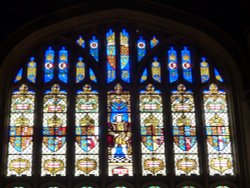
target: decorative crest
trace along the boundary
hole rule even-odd
[[[219,93],[218,92],[218,88],[216,84],[211,84],[209,88],[210,92],[210,93],[215,94]]]
[[[155,126],[159,125],[159,119],[157,119],[154,115],[150,114],[144,121],[144,125],[147,126],[153,126],[151,125]]]
[[[29,126],[30,122],[31,121],[27,118],[26,118],[22,115],[16,119],[15,122],[15,126]]]
[[[83,94],[90,94],[91,92],[91,86],[87,84],[83,87]]]
[[[57,115],[53,115],[52,117],[48,119],[48,126],[51,127],[57,127],[61,126],[63,122],[62,121]]]
[[[22,84],[19,89],[20,94],[23,94],[24,95],[28,93],[28,86],[24,84]]]
[[[178,93],[182,93],[181,94],[186,92],[186,88],[183,84],[179,84],[181,85],[178,85],[177,89]]]
[[[84,116],[80,121],[80,126],[84,126],[93,125],[95,124],[95,120],[92,118],[91,118],[88,114]]]
[[[146,92],[147,94],[151,94],[155,93],[154,87],[153,84],[148,84],[146,87]]]
[[[51,89],[53,95],[54,94],[60,94],[60,86],[58,84],[54,84]]]
[[[122,85],[118,83],[114,88],[115,89],[115,93],[120,94],[121,94],[123,89]]]

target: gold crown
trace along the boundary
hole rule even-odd
[[[114,45],[115,43],[115,34],[113,33],[107,37],[108,44],[110,45]]]
[[[20,95],[21,94],[27,94],[28,92],[28,86],[24,84],[22,84],[19,88]]]
[[[53,115],[52,117],[48,119],[47,124],[48,122],[49,127],[58,127],[62,125],[62,121],[57,115]]]
[[[95,120],[90,117],[89,115],[85,115],[81,120],[80,118],[80,125],[83,126],[92,125],[90,124],[94,125],[95,121]]]
[[[51,88],[52,93],[55,94],[59,94],[60,92],[60,86],[58,84],[54,84]]]
[[[145,126],[149,126],[152,125],[156,126],[159,125],[159,121],[156,117],[151,114],[143,121],[143,122]]]
[[[218,89],[217,85],[213,84],[211,84],[209,88],[210,92],[213,93],[218,93]]]
[[[47,55],[46,59],[49,61],[53,60],[53,56],[54,55],[50,54],[48,55]]]
[[[30,122],[30,121],[27,117],[26,119],[23,115],[21,116],[15,120],[15,126],[29,126]]]
[[[183,56],[183,60],[188,61],[190,59],[189,55],[185,54]]]
[[[176,60],[176,56],[172,53],[172,55],[171,53],[169,59],[172,60]]]
[[[180,93],[184,93],[186,91],[186,87],[182,84],[179,84],[177,88],[179,94]]]
[[[186,115],[182,114],[181,117],[180,117],[176,120],[176,124],[179,126],[191,126],[191,119],[186,117]]]
[[[122,45],[127,45],[128,43],[128,37],[123,35],[122,33],[120,36],[121,37],[120,40]]]

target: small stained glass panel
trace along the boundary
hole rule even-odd
[[[192,69],[191,56],[190,51],[187,47],[183,47],[185,48],[181,51],[182,59],[182,64],[183,78],[187,81],[192,83],[193,80],[192,75]]]
[[[21,80],[22,78],[23,72],[23,68],[20,68],[16,76],[14,81],[15,83]]]
[[[120,60],[121,78],[122,80],[129,83],[130,81],[130,64],[129,47],[129,35],[128,33],[124,28],[120,34]]]
[[[168,65],[169,75],[169,79],[170,83],[172,83],[178,80],[178,67],[177,54],[176,49],[175,51],[173,47],[172,46],[168,52]]]
[[[99,60],[99,43],[98,39],[94,36],[90,39],[90,44],[89,42],[90,48],[90,53],[94,59],[98,62]]]
[[[59,71],[58,74],[59,78],[62,82],[67,83],[68,81],[68,66],[69,68],[68,61],[68,52],[65,47],[62,47],[60,51],[59,52],[58,70]]]
[[[153,79],[158,82],[161,82],[161,67],[160,63],[156,57],[153,59],[153,61],[151,67],[151,71]]]
[[[37,65],[35,61],[35,59],[36,58],[32,57],[31,56],[30,61],[27,66],[27,78],[30,82],[35,83],[36,81],[36,77]]]
[[[86,71],[85,68],[85,62],[84,64],[83,59],[84,58],[80,57],[79,56],[78,61],[76,64],[76,83],[79,83],[84,80],[85,76],[86,73],[84,72]]]
[[[209,68],[209,64],[207,63],[206,58],[205,59],[203,56],[202,61],[200,64],[201,81],[203,83],[207,82],[210,78]]]
[[[224,81],[218,70],[215,68],[214,69],[214,74],[216,79],[221,82],[225,82]]]
[[[51,81],[54,77],[54,59],[55,53],[53,49],[51,48],[53,47],[50,47],[46,50],[45,55],[44,70],[44,82],[46,83]]]
[[[141,83],[147,80],[148,74],[147,68],[145,68],[142,74],[140,81]]]
[[[150,40],[150,48],[154,48],[155,46],[159,44],[159,41],[156,36],[152,36],[154,37]]]
[[[143,38],[141,35],[137,41],[137,58],[138,62],[142,60],[141,59],[146,55],[146,42]]]
[[[116,53],[115,34],[111,29],[107,32],[106,37],[106,42],[107,50],[106,48],[107,62],[107,82],[109,83],[115,80],[116,76],[116,70],[117,66]]]

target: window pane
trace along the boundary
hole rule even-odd
[[[82,174],[85,175],[95,175],[95,176],[99,175],[99,155],[98,157],[99,151],[99,112],[98,97],[98,93],[94,91],[91,91],[91,87],[88,85],[83,86],[83,91],[78,91],[76,98],[76,109],[75,107],[76,112],[75,116],[76,124],[75,132],[76,136],[75,147],[75,175],[77,176]]]
[[[107,81],[108,83],[114,81],[116,77],[116,66],[117,68],[116,59],[116,53],[115,38],[115,34],[110,28],[109,32],[107,32],[106,36],[107,48],[107,52],[106,50],[107,56]]]
[[[108,92],[108,167],[109,165],[108,172],[108,176],[112,176],[116,174],[120,176],[127,174],[131,177],[133,175],[132,162],[132,154],[131,135],[132,137],[131,128],[131,124],[130,93],[127,91],[123,91],[121,85],[117,84],[114,91]]]
[[[171,101],[172,119],[174,145],[175,171],[176,175],[180,175],[185,174],[183,175],[199,174],[199,165],[198,150],[196,132],[195,108],[194,103],[193,93],[185,88],[184,84],[180,84],[177,88],[177,91],[175,90],[172,91]]]
[[[9,132],[8,151],[8,162],[7,175],[9,176],[13,175],[20,176],[22,175],[31,176],[33,144],[34,110],[35,93],[28,89],[27,85],[23,84],[18,91],[14,91],[12,94],[10,116]]]
[[[58,175],[65,176],[66,160],[66,138],[67,116],[67,96],[65,91],[60,91],[60,86],[56,84],[52,86],[51,91],[45,91],[43,110],[43,133],[42,156],[42,167],[41,171],[42,176],[49,175],[53,176]]]
[[[230,134],[227,104],[225,91],[218,89],[217,85],[211,84],[208,90],[204,90],[204,98],[203,96],[204,101],[205,123],[208,154],[209,166],[209,174],[212,175],[218,174],[221,175],[229,174],[234,175],[233,163]]]
[[[165,146],[164,139],[163,124],[162,101],[161,94],[160,96],[160,91],[155,91],[153,85],[149,84],[146,89],[146,91],[140,91],[140,113],[141,135],[142,167],[142,175],[146,175],[150,174],[155,175],[159,174],[166,175],[165,154]]]

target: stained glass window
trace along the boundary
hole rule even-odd
[[[80,57],[79,56],[78,61],[76,64],[76,83],[78,83],[82,81],[83,81],[84,77],[85,79],[85,73],[86,75],[85,70],[85,62],[84,64],[83,59],[84,58]]]
[[[196,126],[195,113],[194,100],[193,93],[185,88],[184,84],[180,84],[177,88],[177,91],[172,91],[171,101],[172,121],[173,128],[174,144],[175,171],[176,175],[180,175],[185,174],[183,175],[199,174],[199,166],[198,151],[198,147],[196,133]]]
[[[66,138],[67,116],[67,96],[65,91],[61,91],[59,85],[54,84],[51,89],[45,92],[43,110],[43,133],[42,156],[42,165],[41,174],[42,176],[49,175],[53,176],[60,175],[64,176],[66,172]]]
[[[75,149],[75,175],[77,176],[82,174],[85,175],[90,175],[92,174],[96,176],[99,175],[99,155],[98,157],[99,151],[99,115],[98,94],[96,91],[92,91],[90,85],[86,85],[83,87],[83,91],[78,91],[76,98],[76,112],[75,116],[76,122],[76,128],[75,132],[76,136]]]
[[[35,59],[36,58],[32,57],[31,56],[30,61],[27,66],[27,78],[30,82],[35,83],[36,81],[36,73],[37,65],[35,61]]]
[[[146,54],[146,42],[141,35],[140,37],[137,41],[137,57],[138,63]]]
[[[218,81],[223,82],[223,78],[221,76],[219,72],[215,67],[214,70],[215,77]]]
[[[45,83],[51,81],[53,79],[54,75],[54,59],[55,53],[53,49],[51,48],[53,47],[49,47],[47,51],[46,49],[45,56],[44,71],[45,72],[44,75],[44,81]]]
[[[121,176],[126,175],[133,176],[132,161],[132,152],[131,135],[132,137],[131,128],[131,122],[130,95],[128,91],[123,91],[122,85],[117,84],[114,91],[108,92],[108,175],[110,176],[117,175]]]
[[[206,57],[205,59],[203,56],[202,61],[200,64],[201,79],[202,84],[203,83],[208,81],[210,77],[209,69],[209,65],[206,61]]]
[[[140,116],[141,134],[142,166],[142,175],[146,175],[150,174],[155,175],[159,174],[164,175],[166,174],[165,153],[165,146],[164,137],[163,124],[162,101],[161,94],[160,96],[160,91],[155,91],[153,85],[149,84],[146,89],[146,91],[140,91]]]
[[[90,53],[97,62],[99,61],[99,43],[96,37],[94,35],[90,41]]]
[[[34,107],[35,93],[28,88],[26,84],[22,84],[18,91],[14,91],[12,94],[11,106],[10,119],[9,130],[8,153],[8,164],[7,175],[9,176],[13,175],[20,176],[22,175],[31,176],[32,172],[32,161],[33,143],[34,111]]]
[[[187,47],[183,47],[185,48],[181,51],[182,59],[182,63],[183,77],[186,81],[191,82],[192,82],[192,65],[191,60],[190,49],[189,51]]]
[[[65,83],[69,82],[68,81],[68,51],[64,48],[66,47],[62,47],[62,48],[59,52],[59,64],[58,62],[59,71],[58,75],[60,80]]]
[[[218,174],[221,175],[229,174],[233,175],[234,173],[232,152],[231,145],[230,133],[229,124],[228,110],[226,94],[225,90],[219,90],[217,85],[211,84],[208,90],[204,90],[204,94],[203,98],[204,102],[205,123],[208,154],[209,170],[209,174],[212,175]]]
[[[158,82],[161,82],[161,67],[160,63],[156,57],[155,57],[153,62],[152,63],[151,71],[153,79]]]
[[[64,176],[70,176],[70,182],[77,182],[83,176],[87,180],[102,182],[102,178],[113,187],[122,188],[131,187],[127,184],[120,182],[107,182],[105,178],[115,181],[118,176],[129,176],[124,178],[138,187],[158,188],[168,186],[173,186],[184,178],[186,182],[191,182],[188,176],[194,175],[199,183],[205,178],[213,180],[213,175],[229,177],[235,174],[235,160],[233,152],[233,138],[230,130],[233,120],[230,114],[232,110],[228,107],[227,86],[222,73],[210,60],[209,54],[199,54],[199,50],[192,44],[178,41],[171,43],[175,38],[168,39],[166,33],[156,37],[155,33],[129,28],[119,24],[114,27],[108,26],[94,32],[89,28],[64,35],[68,42],[72,40],[72,45],[66,45],[57,39],[50,41],[52,45],[45,49],[39,47],[39,54],[34,54],[35,50],[24,57],[30,57],[17,71],[13,78],[11,93],[9,113],[4,120],[8,126],[8,134],[6,170],[6,176]],[[178,184],[183,188],[196,188],[195,183]],[[87,181],[76,187],[89,188],[95,187]],[[162,180],[163,184],[154,181],[144,184],[146,178]],[[51,183],[45,187],[61,187],[61,184]],[[138,176],[143,176],[139,184],[133,182]],[[230,188],[227,186],[219,186],[216,188]],[[159,179],[152,176],[166,176]],[[36,162],[41,162],[36,169]],[[66,186],[75,186],[70,183]],[[33,139],[33,135],[39,136]]]
[[[85,41],[83,37],[82,36],[78,36],[80,37],[75,41],[83,48],[85,48]]]
[[[153,36],[153,37],[150,41],[150,48],[154,48],[159,42],[159,40],[155,37],[157,36]]]
[[[109,32],[107,32],[106,36],[107,48],[107,52],[106,50],[107,56],[107,81],[108,83],[114,81],[116,77],[116,66],[117,68],[116,59],[116,53],[115,38],[115,34],[110,28]]]
[[[15,82],[17,82],[21,80],[22,79],[23,69],[22,67],[18,72],[14,81]]]
[[[130,82],[130,64],[129,47],[129,35],[128,33],[124,28],[120,34],[120,62],[121,76],[122,80],[126,82]]]
[[[147,80],[147,74],[148,76],[147,69],[144,69],[144,70],[141,77],[140,82],[143,82]]]
[[[174,82],[178,80],[178,67],[177,54],[176,49],[175,51],[173,47],[172,46],[168,52],[168,65],[169,75],[169,79],[170,83]]]

